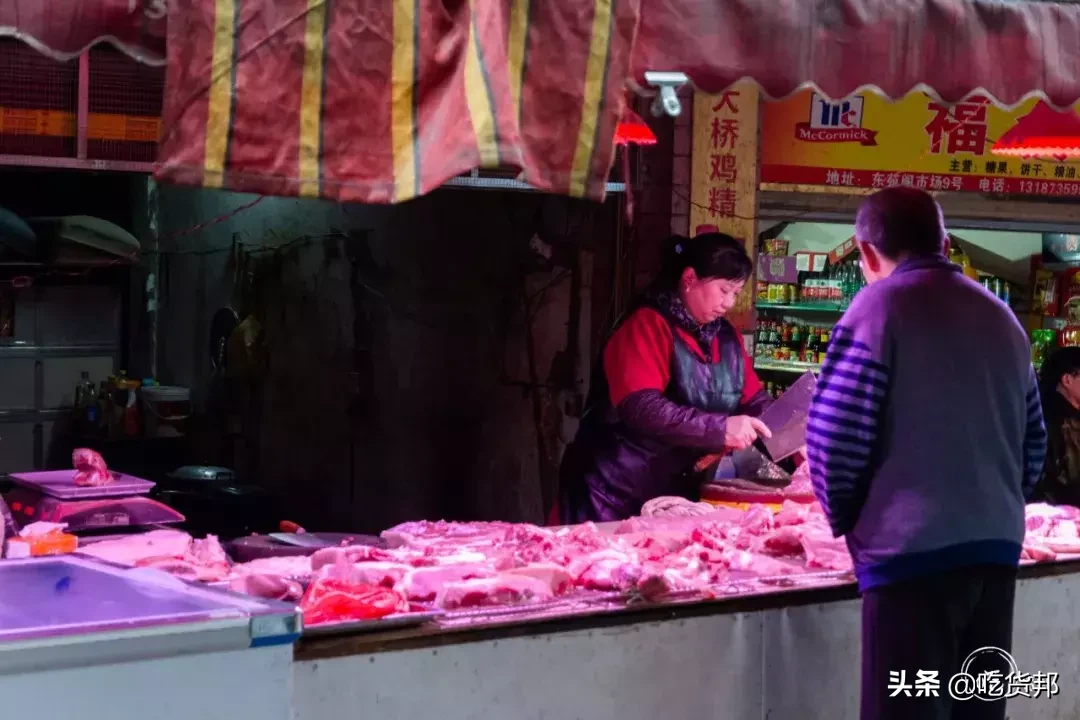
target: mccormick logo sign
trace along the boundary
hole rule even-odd
[[[831,101],[814,92],[811,100],[809,121],[796,124],[796,138],[802,141],[835,143],[846,142],[857,142],[865,146],[876,146],[876,131],[862,128],[863,108],[863,97],[854,96],[835,102]]]

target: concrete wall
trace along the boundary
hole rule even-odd
[[[534,194],[448,190],[396,207],[348,206],[318,201],[273,198],[198,232],[175,236],[176,232],[218,219],[251,201],[252,196],[164,186],[158,194],[158,229],[162,239],[160,373],[162,381],[192,387],[200,407],[210,409],[209,435],[232,435],[232,442],[205,443],[198,462],[228,462],[248,479],[284,494],[290,504],[290,516],[321,529],[377,530],[403,520],[421,518],[495,518],[540,521],[552,496],[561,441],[571,434],[597,332],[591,321],[592,258],[609,252],[615,233],[615,206],[580,203]],[[251,381],[228,383],[224,390],[212,381],[208,344],[212,313],[229,304],[257,318],[264,332],[265,359]]]

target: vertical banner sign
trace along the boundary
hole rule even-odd
[[[695,93],[694,104],[691,185],[690,232],[694,234],[709,230],[718,230],[744,241],[753,258],[756,247],[756,210],[758,179],[759,121],[759,92],[755,84],[743,82],[717,95]],[[740,331],[746,331],[752,323],[754,283],[752,277],[729,315],[729,319]]]

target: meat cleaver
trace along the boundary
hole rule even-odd
[[[812,372],[806,372],[760,415],[760,419],[772,432],[771,438],[762,437],[761,441],[773,462],[778,462],[790,456],[805,445],[807,418],[811,401],[816,387],[816,378]]]

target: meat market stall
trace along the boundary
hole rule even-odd
[[[310,552],[236,561],[225,550],[250,546],[163,528],[102,538],[79,538],[78,555],[6,561],[0,571],[15,572],[35,562],[74,563],[75,574],[38,574],[45,590],[14,595],[66,628],[61,610],[73,612],[77,629],[98,633],[110,622],[129,633],[69,642],[52,655],[25,643],[0,681],[22,681],[38,668],[46,680],[69,667],[87,673],[86,698],[124,677],[131,661],[134,675],[184,667],[201,689],[176,703],[185,712],[231,687],[229,699],[211,703],[235,713],[239,697],[256,696],[268,712],[290,707],[297,720],[362,717],[421,718],[437,707],[450,718],[486,717],[501,707],[519,717],[653,718],[662,711],[677,717],[806,717],[851,717],[858,701],[859,606],[844,542],[833,538],[799,474],[785,488],[757,490],[755,501],[712,505],[665,498],[647,504],[641,516],[618,523],[551,528],[509,523],[409,522],[385,531],[377,538],[309,535]],[[1075,676],[1080,616],[1071,597],[1080,592],[1078,509],[1031,505],[1017,608],[1015,656],[1023,671]],[[164,604],[121,604],[111,616],[80,615],[84,568],[144,588],[135,594]],[[1076,717],[1080,691],[1063,680],[1053,701],[1014,701],[1011,717]],[[305,618],[304,634],[294,653],[287,644],[245,650],[269,642],[291,643],[287,625],[266,639],[265,618],[294,618],[297,603]],[[21,577],[3,587],[24,586]]]
[[[839,568],[846,559],[820,530],[817,507],[789,502],[777,513],[758,503],[742,513],[719,512],[680,519],[638,518],[608,528],[574,527],[553,531],[578,548],[566,567],[576,588],[594,587],[596,595],[573,591],[563,602],[519,600],[519,606],[449,610],[425,625],[366,634],[305,636],[296,651],[294,703],[297,720],[376,716],[405,720],[425,717],[434,706],[451,718],[489,717],[500,709],[514,717],[653,718],[658,716],[756,718],[855,717],[858,709],[859,599],[850,575]],[[1014,654],[1021,671],[1076,676],[1080,613],[1072,599],[1080,589],[1076,509],[1034,505],[1029,508],[1028,531],[1017,599]],[[480,550],[479,536],[493,530],[486,525],[411,524],[384,533],[391,542],[437,554],[437,536],[456,539],[453,544]],[[1063,679],[1054,698],[1010,700],[1010,718],[1073,718],[1080,707],[1080,690]],[[494,543],[494,556],[507,551],[527,528],[516,525]],[[436,598],[461,597],[461,585],[481,588],[483,581],[450,582]],[[512,553],[522,558],[522,543]]]
[[[508,717],[613,719],[678,718],[849,718],[858,716],[859,601],[853,584],[838,582],[833,587],[779,591],[769,595],[625,611],[613,616],[553,620],[498,628],[303,640],[298,647],[294,683],[295,718],[302,720],[377,716],[402,720],[426,717],[434,707],[446,718]],[[1069,678],[1076,677],[1077,608],[1073,599],[1080,590],[1080,565],[1073,563],[1023,568],[1018,589],[1013,653],[1023,672],[1058,672],[1060,692],[1053,698],[1009,700],[1009,716],[1014,719],[1075,718],[1080,707],[1080,694]]]

